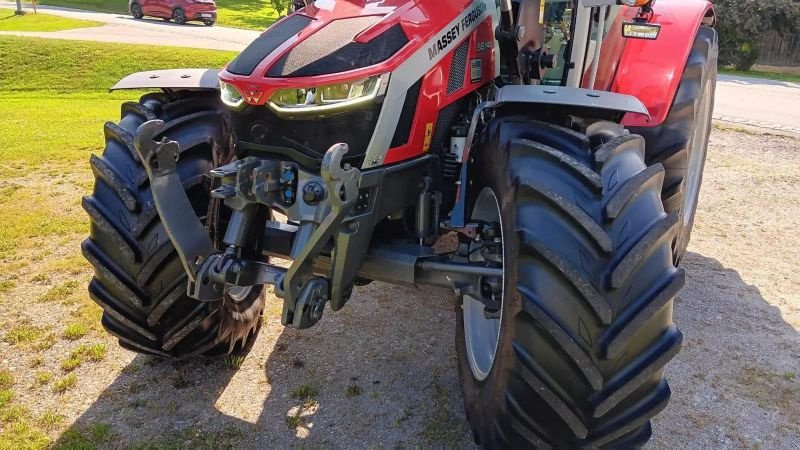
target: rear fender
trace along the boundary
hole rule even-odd
[[[137,89],[191,90],[219,90],[219,80],[218,76],[219,70],[215,69],[171,69],[169,70],[158,70],[134,73],[127,76],[110,88],[110,91]]]
[[[645,104],[651,117],[629,114],[623,119],[623,124],[628,127],[650,127],[659,125],[665,120],[676,93],[678,85],[697,32],[701,25],[714,25],[714,15],[713,4],[707,1],[689,0],[667,0],[656,2],[653,6],[653,15],[650,23],[661,24],[661,30],[657,40],[635,39],[628,39],[619,61],[619,65],[610,90],[614,92],[635,96]]]

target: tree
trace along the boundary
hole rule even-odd
[[[789,35],[800,31],[800,0],[714,0],[717,17],[717,26],[720,42],[720,51],[719,60],[721,65],[734,65],[737,70],[749,70],[759,57],[759,43],[765,32],[774,30],[783,35]]]
[[[285,15],[288,10],[289,5],[291,4],[291,0],[269,0],[272,6],[277,12],[279,16]]]

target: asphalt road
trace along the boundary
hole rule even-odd
[[[50,14],[74,18],[104,22],[105,26],[54,32],[0,32],[0,35],[9,34],[50,38],[161,45],[238,51],[242,49],[260,34],[256,31],[216,26],[206,27],[200,24],[177,25],[157,19],[134,20],[128,15],[101,13],[45,6],[38,7]],[[789,132],[800,133],[800,83],[787,82],[725,75],[720,75],[717,84],[714,118],[723,121]],[[0,1],[0,7],[13,8],[15,3]]]

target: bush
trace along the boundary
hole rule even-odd
[[[714,0],[717,17],[717,30],[719,34],[720,44],[719,64],[724,65],[732,65],[738,70],[749,70],[759,57],[759,44],[764,34],[773,30],[783,35],[788,35],[796,32],[800,27],[800,9],[797,5],[797,0]]]

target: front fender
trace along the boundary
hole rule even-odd
[[[666,118],[676,93],[678,85],[697,32],[701,24],[713,25],[714,17],[713,5],[709,1],[689,0],[662,0],[653,4],[653,16],[650,22],[660,24],[661,30],[657,40],[628,39],[620,59],[618,68],[611,86],[611,91],[635,96],[643,102],[650,113],[651,117],[629,114],[623,119],[623,124],[628,127],[650,127],[660,125]]]
[[[218,76],[219,70],[215,69],[170,69],[168,70],[158,70],[134,73],[127,76],[110,88],[110,91],[136,89],[155,89],[178,90],[219,90],[219,80]]]

